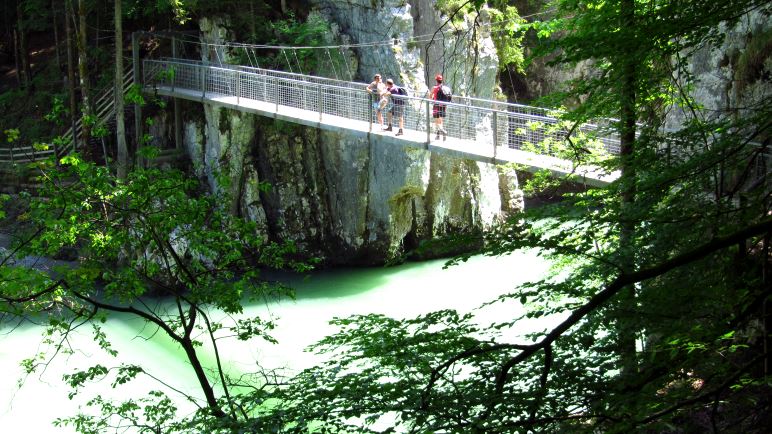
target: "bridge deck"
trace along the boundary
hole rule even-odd
[[[591,167],[574,167],[570,161],[547,155],[543,155],[502,146],[495,147],[496,155],[493,147],[482,145],[473,140],[467,140],[451,137],[435,140],[433,135],[427,137],[426,131],[418,131],[405,128],[403,136],[395,136],[396,128],[391,132],[381,131],[380,125],[329,114],[324,114],[314,111],[242,97],[163,86],[157,86],[151,89],[161,95],[211,104],[329,131],[363,137],[386,144],[406,146],[481,162],[496,164],[515,163],[530,171],[547,169],[559,176],[574,174],[577,180],[595,186],[603,186],[617,178],[617,173],[606,174]]]

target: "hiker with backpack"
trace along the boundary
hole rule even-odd
[[[404,87],[396,86],[391,78],[386,80],[386,91],[390,94],[392,101],[391,110],[387,111],[388,117],[388,128],[384,131],[392,131],[392,121],[394,117],[398,118],[399,131],[394,135],[398,136],[403,135],[405,98],[408,94],[406,89]]]
[[[441,133],[443,136],[443,140],[447,140],[447,132],[444,127],[444,119],[446,116],[446,103],[451,102],[452,96],[451,90],[447,85],[443,85],[443,77],[440,73],[435,76],[436,85],[431,89],[431,99],[436,101],[433,106],[432,117],[433,115],[436,131],[436,135],[435,140],[439,140]]]

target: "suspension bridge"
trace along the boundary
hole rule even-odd
[[[176,99],[183,99],[209,104],[356,137],[363,137],[379,146],[402,146],[492,164],[516,164],[518,169],[533,172],[547,170],[555,175],[593,186],[607,185],[618,177],[618,172],[609,173],[597,166],[575,164],[572,152],[591,153],[604,157],[619,155],[619,138],[611,129],[593,124],[571,125],[561,121],[555,113],[547,109],[465,96],[454,96],[452,102],[437,102],[418,94],[391,98],[403,100],[404,134],[397,136],[398,120],[393,119],[393,132],[384,131],[376,121],[376,111],[366,83],[341,80],[254,66],[224,64],[215,46],[216,62],[183,59],[176,50],[177,45],[172,37],[171,57],[139,59],[138,34],[133,35],[133,59],[124,76],[124,94],[133,83],[139,85],[144,92],[175,99],[175,123],[178,122]],[[29,146],[0,150],[0,163],[16,163],[43,159],[55,154],[61,156],[74,149],[82,129],[79,123],[67,131],[58,149]],[[114,91],[110,87],[98,99],[97,114],[99,122],[108,123],[114,116]],[[432,113],[435,104],[445,104],[444,136],[435,135]],[[137,105],[134,118],[137,135],[141,129],[141,114]],[[210,50],[210,46],[200,43],[199,55]],[[182,140],[176,130],[176,141]]]
[[[565,126],[546,109],[477,98],[453,96],[453,102],[446,103],[445,135],[438,137],[433,130],[432,107],[439,102],[416,95],[402,97],[404,105],[404,135],[396,136],[398,120],[393,119],[393,132],[384,132],[376,121],[375,109],[365,83],[354,82],[247,66],[219,64],[173,58],[143,60],[141,79],[145,91],[158,95],[200,102],[334,132],[369,138],[384,146],[406,146],[477,161],[496,164],[516,163],[519,168],[531,171],[548,170],[559,176],[570,176],[578,181],[597,186],[607,185],[619,175],[591,166],[575,166],[570,159],[561,158],[558,152],[569,137],[570,127]],[[619,139],[611,134],[605,134],[597,125],[585,124],[575,128],[570,132],[575,140],[593,137],[583,142],[601,153],[614,156],[619,153]]]

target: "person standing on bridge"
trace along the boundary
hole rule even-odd
[[[376,114],[376,118],[382,129],[384,126],[383,116],[382,112],[388,102],[385,86],[381,79],[381,74],[375,74],[374,79],[366,88],[367,92],[372,96],[372,104]]]
[[[388,124],[389,126],[386,131],[391,131],[393,118],[397,117],[399,129],[395,136],[403,135],[404,121],[404,109],[405,101],[404,97],[407,96],[407,92],[404,88],[395,85],[392,79],[387,79],[386,84],[386,90],[391,97],[392,104],[391,108],[388,112]]]
[[[446,103],[451,101],[452,94],[450,89],[447,85],[443,85],[443,77],[440,73],[435,76],[436,85],[431,89],[431,99],[436,101],[433,106],[432,117],[433,115],[436,131],[436,135],[435,140],[439,140],[441,133],[443,136],[443,140],[447,140],[447,132],[444,127],[444,119],[446,116]]]

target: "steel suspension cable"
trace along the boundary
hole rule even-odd
[[[260,63],[259,65],[258,57],[256,53],[255,49],[252,49],[253,55],[255,62],[256,67],[259,68],[260,68]]]
[[[329,49],[327,49],[327,54],[330,61],[330,63],[336,78],[337,79],[339,80],[339,77],[337,73],[336,69],[331,57]]]
[[[298,50],[294,49],[293,50],[293,54],[297,64],[300,74],[304,74],[303,73],[296,51]]]
[[[254,65],[252,61],[252,59],[249,53],[249,49],[245,47],[243,47],[249,63],[251,67],[254,67]]]
[[[343,58],[346,65],[346,70],[348,74],[349,77],[349,81],[353,81],[353,77],[352,75],[350,66],[344,51],[343,47],[339,47],[340,52],[342,57]]]
[[[292,69],[292,67],[288,57],[286,54],[286,51],[282,49],[281,51],[284,56],[290,70],[290,73],[294,73],[294,71]]]

